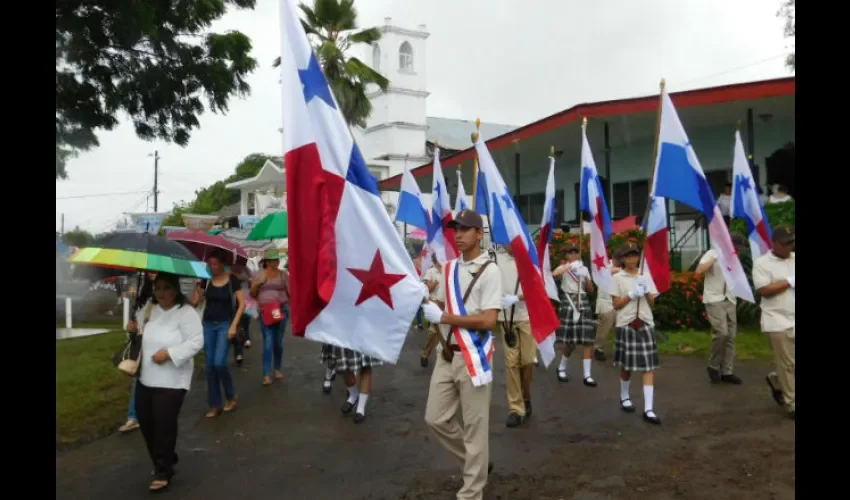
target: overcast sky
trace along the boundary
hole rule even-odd
[[[775,17],[781,0],[601,0],[356,0],[361,26],[382,25],[386,16],[397,26],[414,29],[424,23],[431,35],[427,41],[428,115],[521,125],[580,103],[645,95],[657,92],[659,79],[665,77],[669,92],[749,81],[790,76],[783,63],[790,43],[783,36],[783,19]],[[66,231],[78,226],[96,233],[109,229],[127,211],[153,210],[152,202],[145,199],[153,184],[153,151],[160,151],[159,211],[169,210],[175,202],[193,199],[195,190],[227,177],[242,158],[251,153],[281,154],[282,141],[279,132],[281,117],[278,72],[270,66],[279,51],[278,0],[258,0],[255,11],[231,11],[213,29],[239,30],[251,37],[260,68],[248,78],[253,92],[245,99],[232,99],[228,115],[204,114],[187,147],[139,140],[128,120],[111,132],[98,134],[102,146],[69,162],[69,180],[56,182],[56,229],[64,212]]]

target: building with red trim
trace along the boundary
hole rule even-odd
[[[580,179],[580,134],[582,118],[588,117],[587,135],[604,186],[611,215],[615,219],[633,216],[643,217],[648,199],[659,97],[655,95],[578,105],[488,140],[487,144],[528,225],[535,228],[541,221],[550,147],[554,146],[556,151],[556,219],[563,223],[575,222],[578,210],[578,187]],[[753,175],[762,189],[769,183],[785,184],[794,195],[795,77],[790,77],[671,93],[671,97],[708,178],[717,196],[731,176],[735,129],[740,128],[745,147],[754,165]],[[706,247],[706,241],[695,231],[689,231],[698,217],[691,208],[670,202],[671,247],[695,254]],[[472,194],[473,152],[471,147],[441,159],[453,205],[457,187],[457,177],[453,169],[461,169],[466,193]],[[432,162],[411,170],[424,194],[431,192]],[[379,181],[379,188],[384,191],[399,191],[401,175]],[[687,233],[693,241],[677,241]],[[471,122],[469,133],[475,131]]]

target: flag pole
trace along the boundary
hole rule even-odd
[[[403,224],[403,242],[405,246],[406,249],[407,247],[408,229],[407,227],[408,225],[406,221]],[[407,154],[405,154],[404,169],[406,172],[407,168],[407,165],[409,154],[408,152]]]
[[[582,183],[583,175],[583,169],[584,165],[580,165],[579,201],[578,212],[578,219],[580,231],[579,234],[579,261],[583,263],[583,248],[584,226],[584,214],[582,210],[583,191],[584,191]],[[583,282],[578,282],[578,310],[581,311],[582,303],[582,296],[581,291]],[[584,138],[586,137],[587,117],[583,117],[582,124],[582,140],[584,143]]]
[[[476,204],[477,191],[478,183],[478,159],[477,152],[475,149],[474,143],[476,142],[479,136],[480,122],[480,118],[476,118],[476,132],[472,134],[473,150],[474,154],[473,175],[473,188],[472,209],[475,210]]]
[[[660,82],[660,88],[656,126],[652,160],[652,171],[650,180],[648,202],[642,222],[648,230],[648,219],[651,209],[653,188],[656,174],[658,149],[659,145],[660,133],[662,114],[663,99],[662,95],[666,84],[663,77]],[[639,274],[643,274],[645,267],[645,248],[641,253],[641,258]]]

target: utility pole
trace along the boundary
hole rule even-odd
[[[153,211],[156,212],[158,211],[158,164],[159,158],[158,151],[155,151],[154,155],[154,173],[153,196]]]

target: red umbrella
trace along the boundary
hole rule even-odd
[[[200,259],[204,261],[213,249],[220,249],[230,254],[234,257],[230,264],[235,264],[237,260],[243,259],[247,262],[248,256],[246,250],[238,244],[219,235],[212,235],[205,232],[197,231],[172,231],[166,234],[167,239],[179,242]]]

